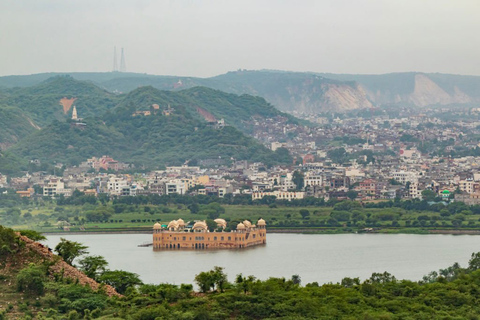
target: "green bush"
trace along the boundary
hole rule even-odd
[[[45,271],[41,268],[32,264],[28,267],[23,269],[18,273],[17,278],[17,291],[24,292],[29,295],[43,295],[45,287]]]

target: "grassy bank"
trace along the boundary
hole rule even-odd
[[[266,219],[269,232],[326,233],[347,233],[364,232],[371,228],[368,232],[385,233],[404,233],[427,234],[432,232],[439,233],[475,233],[480,230],[479,215],[466,212],[448,214],[444,212],[408,210],[396,207],[388,208],[369,208],[357,206],[350,208],[322,207],[313,206],[295,207],[271,205],[230,205],[200,206],[195,212],[191,207],[182,204],[168,205],[114,205],[110,203],[106,205],[93,205],[87,204],[79,206],[70,205],[58,206],[52,203],[41,206],[27,205],[17,208],[0,209],[0,224],[19,229],[31,229],[46,233],[71,232],[149,232],[155,222],[166,224],[171,220],[181,218],[186,221],[201,220],[218,217],[235,223],[247,219],[255,222],[260,218]]]

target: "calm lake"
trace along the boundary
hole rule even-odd
[[[359,277],[363,280],[369,277],[374,272],[388,271],[399,279],[420,280],[423,276],[431,271],[450,266],[455,262],[459,262],[461,266],[466,266],[472,252],[480,252],[480,236],[474,235],[356,234],[315,235],[293,234],[267,234],[267,245],[240,250],[190,251],[173,250],[169,251],[153,251],[152,247],[136,247],[138,245],[151,240],[152,235],[144,234],[88,234],[84,235],[49,235],[44,243],[54,249],[61,237],[87,245],[91,255],[101,255],[108,261],[110,270],[119,269],[137,273],[145,283],[170,283],[174,284],[193,283],[194,276],[202,271],[207,271],[216,266],[224,267],[229,279],[233,281],[236,274],[252,275],[263,280],[269,277],[290,277],[295,274],[300,275],[303,285],[315,281],[319,283],[338,282],[345,277]]]

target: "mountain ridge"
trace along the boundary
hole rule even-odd
[[[248,94],[262,97],[282,111],[291,113],[298,112],[308,113],[331,112],[339,112],[391,105],[395,105],[419,107],[454,104],[466,105],[480,102],[480,76],[468,75],[456,75],[440,73],[404,72],[369,75],[341,74],[271,70],[260,70],[256,71],[238,70],[207,78],[111,72],[103,73],[66,73],[79,80],[89,80],[103,88],[113,92],[121,92],[130,91],[140,86],[150,85],[158,89],[176,91],[198,86],[203,86],[235,94]],[[30,84],[53,75],[49,73],[41,75],[0,77],[0,86]]]

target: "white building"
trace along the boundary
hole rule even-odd
[[[7,176],[0,174],[0,187],[5,187],[7,184]]]
[[[252,195],[252,200],[257,200],[261,199],[266,196],[275,196],[277,200],[287,200],[289,201],[293,199],[303,199],[306,193],[302,192],[295,192],[277,191],[273,191],[271,192],[253,192]]]
[[[178,194],[182,195],[186,193],[187,189],[187,187],[185,183],[182,180],[178,179],[177,180],[173,180],[166,183],[165,184],[165,192],[167,195],[172,194]]]
[[[474,188],[475,182],[471,179],[468,179],[464,180],[460,180],[458,184],[459,189],[462,191],[470,194],[474,193]]]
[[[395,180],[403,184],[404,184],[409,181],[409,182],[413,183],[417,183],[418,181],[418,174],[414,172],[410,171],[405,171],[401,170],[403,171],[395,171],[391,172],[391,177]]]
[[[128,184],[126,180],[122,178],[120,178],[116,176],[111,176],[108,181],[107,186],[108,193],[112,194],[113,195],[121,195],[123,191],[124,188],[128,186]]]
[[[417,198],[420,199],[422,198],[422,193],[421,195],[422,190],[419,189],[419,187],[418,183],[411,183],[409,187],[409,194],[410,198],[415,199]]]
[[[43,192],[43,196],[48,197],[55,197],[62,194],[66,197],[70,196],[71,194],[71,190],[69,189],[65,189],[65,187],[64,182],[58,179],[51,179],[44,185]]]
[[[307,173],[304,178],[304,185],[307,186],[323,186],[324,179],[322,175],[317,173],[307,172]]]

